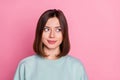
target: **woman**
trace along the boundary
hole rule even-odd
[[[36,54],[36,55],[31,56],[24,59],[20,62],[16,71],[16,73],[14,77],[14,80],[87,80],[87,76],[84,68],[81,62],[77,59],[69,55],[68,56],[69,49],[70,51],[70,46],[68,32],[68,27],[66,19],[62,11],[61,10],[51,9],[52,10],[48,10],[43,13],[38,21],[34,43],[33,48]]]

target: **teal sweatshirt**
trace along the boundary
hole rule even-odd
[[[37,55],[33,55],[31,56],[30,56],[26,58],[21,61],[20,62],[16,71],[14,78],[14,80],[88,80],[87,77],[86,72],[83,65],[80,61],[80,60],[72,56],[68,55],[67,55],[55,60],[51,60],[41,57]]]

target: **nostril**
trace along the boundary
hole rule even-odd
[[[54,37],[55,35],[53,31],[50,32],[50,37]]]

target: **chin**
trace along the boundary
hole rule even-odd
[[[50,45],[46,47],[49,49],[55,49],[59,47],[59,46],[54,45]]]
[[[58,47],[46,47],[49,49],[56,49]]]

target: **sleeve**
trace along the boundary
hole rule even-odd
[[[16,72],[14,76],[14,80],[25,80],[25,68],[23,63],[20,63],[17,68]]]
[[[82,63],[77,63],[74,69],[74,72],[75,78],[73,79],[78,80],[88,80],[87,74],[85,69]]]
[[[81,75],[80,80],[88,80],[87,74],[85,69],[83,65],[80,67]]]

